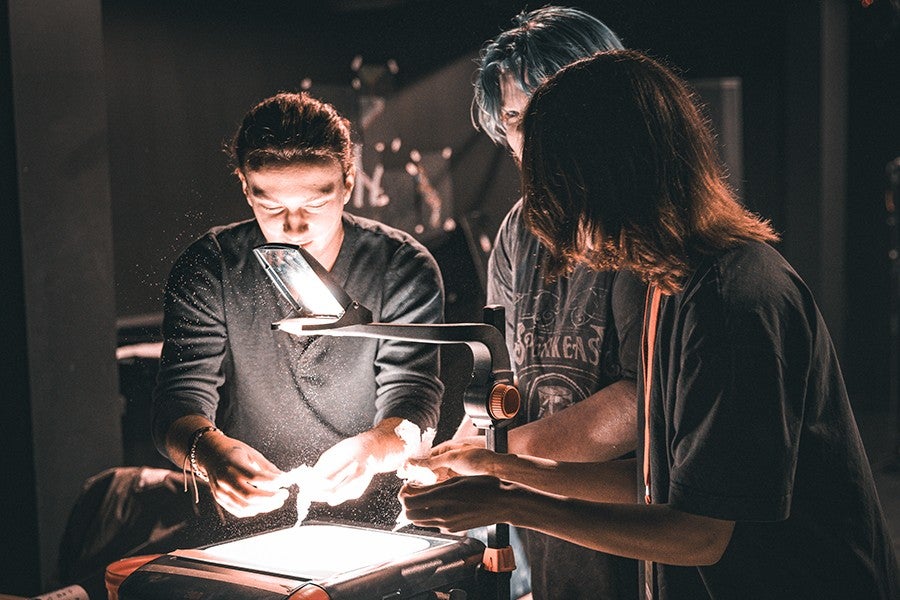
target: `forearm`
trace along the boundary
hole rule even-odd
[[[718,561],[728,544],[733,530],[733,522],[692,515],[661,505],[591,503],[583,501],[535,493],[528,490],[520,490],[504,498],[500,509],[506,514],[501,518],[513,525],[539,531],[584,546],[611,554],[674,565],[690,566],[709,565]]]
[[[509,449],[511,453],[568,461],[605,461],[617,458],[636,448],[636,386],[633,380],[622,380],[608,386],[582,401],[550,416],[513,429],[509,433]]]
[[[440,417],[440,408],[443,390],[430,379],[412,383],[406,382],[398,384],[390,388],[390,393],[379,394],[375,399],[376,413],[374,419],[375,427],[388,420],[398,423],[404,419],[418,425],[423,432],[426,428],[436,428]],[[398,386],[403,386],[402,391]]]
[[[634,460],[624,460],[594,463],[559,462],[541,458],[499,453],[484,472],[501,479],[554,495],[596,502],[631,503],[636,500],[636,465]]]

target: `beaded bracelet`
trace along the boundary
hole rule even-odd
[[[209,481],[209,476],[200,469],[196,459],[197,447],[200,440],[205,434],[214,431],[218,431],[218,428],[210,425],[199,428],[192,433],[189,442],[189,449],[185,456],[183,464],[183,470],[185,478],[184,485],[184,491],[188,492],[188,463],[190,466],[190,474],[193,485],[194,491],[195,504],[199,502],[199,493],[196,479],[198,478],[205,482]]]

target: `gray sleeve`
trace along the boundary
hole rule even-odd
[[[505,334],[510,353],[511,364],[514,364],[514,354],[512,346],[515,334],[515,305],[516,301],[515,286],[515,267],[517,259],[517,247],[518,239],[517,228],[521,226],[521,199],[505,217],[498,231],[493,248],[490,254],[487,269],[487,304],[492,305],[499,305],[505,308],[506,329]]]
[[[178,258],[171,271],[165,288],[163,329],[164,341],[160,367],[152,402],[152,436],[157,449],[166,457],[165,440],[170,427],[179,417],[199,413],[214,422],[219,399],[218,388],[223,382],[222,364],[226,349],[226,328],[223,309],[221,264],[212,237],[206,237],[193,244]]]
[[[400,417],[415,423],[422,429],[437,426],[444,386],[439,378],[438,345],[390,340],[380,340],[375,360],[376,384],[376,423],[388,417]],[[381,321],[399,323],[443,323],[444,299],[443,282],[436,262],[423,246],[413,243],[405,243],[393,255],[382,292],[383,296]]]

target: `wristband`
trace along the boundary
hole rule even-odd
[[[214,426],[205,426],[194,431],[190,439],[189,451],[188,455],[191,468],[195,476],[206,482],[209,481],[208,475],[200,469],[196,459],[197,446],[202,437],[207,433],[219,430]]]
[[[189,441],[188,448],[183,465],[183,469],[185,477],[185,492],[188,492],[188,463],[190,466],[190,473],[193,483],[195,503],[199,503],[199,493],[196,480],[198,478],[205,482],[209,481],[208,475],[200,470],[196,457],[197,446],[201,438],[207,433],[214,431],[218,431],[218,428],[210,425],[199,428],[192,433]]]

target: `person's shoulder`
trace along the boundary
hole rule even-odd
[[[808,291],[802,280],[778,250],[769,244],[761,241],[746,241],[715,257],[692,277],[683,292],[684,298],[711,306],[718,305],[728,312],[736,314],[756,313],[764,306],[774,308],[803,303]]]
[[[513,205],[508,212],[507,217],[509,219],[522,221],[524,217],[523,215],[524,205],[524,198],[519,198]]]
[[[748,293],[755,290],[761,292],[778,284],[792,282],[797,276],[795,271],[779,251],[771,245],[765,242],[752,240],[738,245],[724,254],[719,261],[719,275],[723,283]]]
[[[359,238],[357,243],[368,245],[381,245],[390,248],[395,252],[404,248],[408,248],[417,252],[422,252],[429,256],[430,254],[423,244],[408,232],[402,230],[379,221],[345,212],[343,217],[346,236]]]
[[[209,237],[222,243],[230,245],[249,244],[255,244],[260,242],[260,234],[258,226],[255,219],[250,219],[239,221],[210,228],[203,237]]]
[[[507,253],[516,254],[520,252],[533,252],[539,245],[537,238],[531,232],[525,223],[523,201],[521,197],[510,209],[502,221],[497,234],[496,245],[506,248]]]
[[[181,255],[182,260],[196,260],[204,257],[243,256],[248,255],[250,250],[265,241],[254,219],[241,221],[212,227],[203,233],[194,238]]]
[[[528,231],[524,221],[523,200],[521,197],[509,210],[501,222],[500,231],[508,233],[517,233],[521,231]]]

